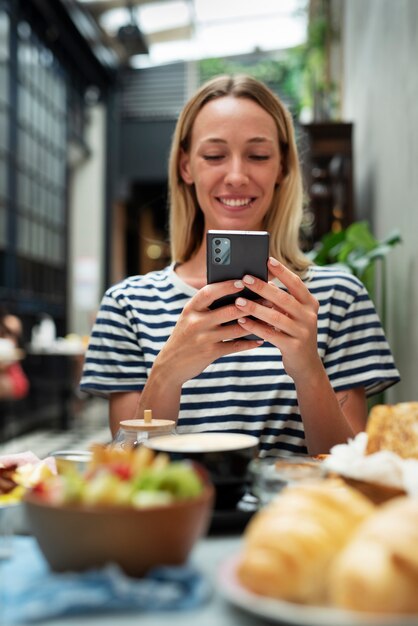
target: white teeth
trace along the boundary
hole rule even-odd
[[[245,206],[251,203],[251,198],[239,199],[232,199],[220,198],[221,202],[226,205],[232,207],[236,207]]]

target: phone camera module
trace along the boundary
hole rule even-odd
[[[211,253],[212,263],[219,265],[229,265],[231,261],[231,243],[229,239],[226,238],[222,239],[217,237],[212,240],[211,245]]]

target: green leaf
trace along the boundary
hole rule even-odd
[[[340,245],[338,250],[336,251],[337,253],[337,259],[341,262],[348,262],[349,257],[353,254],[353,245],[350,241],[345,241]],[[357,255],[359,253],[358,249],[357,251]]]
[[[347,241],[351,243],[353,247],[364,249],[366,251],[373,249],[378,244],[378,240],[374,237],[370,231],[368,224],[364,221],[351,224],[346,230],[346,235]]]
[[[368,257],[364,255],[362,255],[355,258],[350,259],[350,265],[356,275],[360,276],[370,265],[370,261]]]
[[[382,244],[386,244],[392,247],[397,244],[402,243],[402,238],[399,230],[395,230],[390,233],[381,241]]]
[[[373,261],[379,258],[383,258],[392,250],[392,246],[385,244],[381,243],[383,244],[380,244],[375,248],[367,255],[370,261]]]
[[[375,265],[377,261],[384,264],[387,256],[394,246],[402,242],[401,234],[398,230],[393,231],[380,241],[374,237],[367,222],[363,221],[353,223],[346,229],[336,233],[332,232],[325,234],[310,255],[311,260],[319,265],[325,265],[344,270],[357,276],[363,283],[373,301],[375,301],[376,293],[381,293],[381,313],[383,326],[385,322],[384,300],[385,288],[384,281],[379,291],[376,287]],[[384,280],[381,275],[379,280]]]
[[[317,246],[312,252],[313,253],[310,257],[317,265],[326,265],[336,260],[337,256],[338,245],[345,241],[345,231],[340,231],[338,232],[329,232],[324,235]]]

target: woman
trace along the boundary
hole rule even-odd
[[[170,233],[173,263],[162,271],[129,278],[106,291],[92,334],[81,386],[87,392],[110,395],[110,429],[116,433],[120,420],[141,416],[146,408],[152,409],[155,417],[178,420],[178,432],[220,431],[247,432],[259,436],[261,456],[283,453],[323,453],[364,428],[366,419],[366,394],[382,390],[400,379],[374,309],[362,284],[354,276],[331,269],[312,266],[297,246],[302,214],[302,185],[291,117],[280,101],[265,85],[247,76],[221,76],[202,86],[186,105],[179,118],[173,140],[169,168],[170,212]],[[206,284],[205,232],[209,229],[270,231],[269,283],[248,276],[212,285]],[[219,296],[238,294],[234,304],[214,310],[208,308]],[[247,301],[238,295],[244,285],[260,296],[257,302]],[[250,333],[258,336],[260,340],[242,339]]]
[[[0,400],[19,400],[25,398],[29,392],[29,381],[19,362],[13,360],[10,362],[7,358],[2,362],[0,357]],[[20,348],[22,333],[22,325],[20,319],[16,316],[8,312],[4,309],[0,309],[0,339],[6,339],[8,344],[17,349]]]

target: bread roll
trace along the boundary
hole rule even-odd
[[[383,613],[418,613],[418,500],[406,497],[401,497],[390,501],[377,509],[375,514],[365,521],[355,532],[351,541],[336,558],[330,571],[329,582],[330,599],[333,604],[345,609]]]
[[[374,511],[374,505],[364,496],[340,481],[325,480],[317,483],[306,483],[285,488],[278,497],[253,517],[246,529],[244,536],[244,551],[237,570],[237,577],[243,585],[254,592],[267,596],[296,602],[319,603],[325,599],[325,577],[330,564],[338,551],[346,544],[356,526]]]
[[[391,451],[403,458],[414,458],[418,459],[418,402],[405,402],[392,405],[376,405],[371,409],[368,420],[366,429],[368,436],[368,441],[366,450],[366,454],[371,454],[383,450]]]

